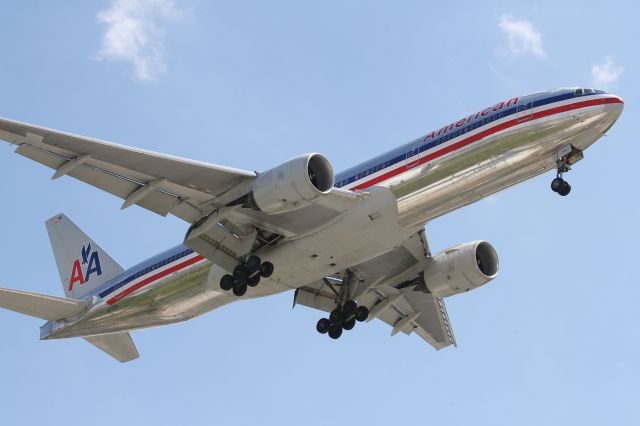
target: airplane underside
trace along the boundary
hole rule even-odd
[[[139,357],[128,331],[185,321],[235,301],[266,296],[293,290],[294,305],[311,307],[329,314],[317,322],[316,331],[336,339],[359,323],[377,318],[392,326],[392,333],[417,334],[437,350],[456,343],[443,299],[480,287],[494,279],[500,270],[496,251],[487,241],[472,241],[432,254],[423,228],[428,221],[555,168],[551,189],[564,197],[572,190],[564,176],[583,156],[584,151],[607,132],[623,111],[621,98],[591,89],[561,89],[501,102],[335,176],[328,160],[320,154],[305,154],[260,174],[172,157],[0,119],[0,138],[18,146],[15,152],[55,169],[53,179],[68,175],[123,198],[123,209],[135,204],[161,215],[173,214],[190,224],[183,243],[126,271],[61,213],[46,222],[67,299],[0,288],[0,306],[49,321],[41,327],[41,339],[81,337],[123,362]]]
[[[399,180],[390,183],[388,187],[371,188],[374,195],[319,232],[259,251],[260,257],[278,265],[275,278],[262,280],[259,286],[250,289],[244,298],[257,298],[297,289],[310,282],[334,275],[346,276],[353,267],[392,250],[421,229],[427,221],[483,198],[503,189],[558,167],[556,154],[564,147],[571,147],[567,153],[575,155],[593,144],[612,123],[601,120],[606,112],[603,108],[568,117],[560,117],[531,124],[526,132],[513,130],[498,134],[466,152],[411,170]],[[75,323],[43,329],[43,338],[61,338],[126,331],[186,321],[237,300],[231,292],[222,290],[219,283],[226,271],[206,261],[183,273],[119,303],[97,311]]]

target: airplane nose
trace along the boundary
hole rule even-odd
[[[609,98],[605,99],[605,106],[608,113],[613,116],[614,119],[617,119],[621,114],[624,108],[624,103],[623,99],[617,96],[613,95]]]

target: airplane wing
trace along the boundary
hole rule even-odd
[[[419,276],[423,269],[426,259],[431,256],[424,231],[423,230],[408,239],[403,245],[394,250],[356,266],[350,270],[358,283],[352,295],[359,305],[367,306],[370,311],[368,321],[377,318],[392,326],[391,336],[401,332],[409,334],[414,332],[435,348],[440,349],[456,343],[443,299],[428,293]],[[310,283],[298,289],[294,297],[294,303],[329,312],[336,308],[336,301],[344,275],[341,274]]]
[[[164,216],[170,213],[190,223],[216,207],[216,199],[222,195],[236,189],[241,189],[242,184],[250,184],[255,178],[255,173],[181,158],[110,143],[5,119],[0,119],[0,138],[17,146],[17,153],[56,170],[52,178],[68,175],[124,199],[123,208],[135,204]]]
[[[330,221],[366,195],[335,188],[327,195],[317,198],[313,203],[296,211],[270,215],[248,208],[241,208],[237,201],[249,193],[256,178],[256,173],[167,155],[124,146],[19,122],[0,118],[0,139],[17,146],[17,153],[54,169],[53,179],[68,175],[124,199],[123,209],[135,204],[163,216],[171,213],[191,224],[184,243],[210,260],[230,271],[236,265],[241,256],[262,245],[273,244],[279,239],[306,233]]]

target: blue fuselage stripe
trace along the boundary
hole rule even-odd
[[[565,93],[543,97],[536,99],[536,95],[523,96],[515,106],[497,111],[482,117],[472,119],[467,126],[445,131],[436,139],[425,143],[426,137],[422,137],[384,154],[336,175],[336,187],[343,187],[370,175],[384,170],[393,168],[394,166],[407,160],[408,152],[417,146],[416,154],[421,154],[433,148],[461,135],[488,125],[496,120],[516,114],[521,106],[531,104],[530,109],[544,106],[578,97],[585,97],[605,93],[600,91],[584,95],[578,95],[572,90]]]
[[[123,279],[122,276],[118,277],[116,282],[112,284],[108,284],[108,287],[99,293],[99,296],[104,299],[111,294],[135,280],[140,278],[162,267],[178,261],[183,258],[193,253],[193,251],[185,246],[179,246],[167,253],[158,260],[157,257],[153,259],[146,265],[142,265],[139,267],[135,267],[125,273],[126,275]]]

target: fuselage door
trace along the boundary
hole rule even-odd
[[[406,155],[406,168],[409,169],[414,167],[418,165],[419,163],[419,146],[420,145],[416,144],[408,148]]]
[[[533,116],[532,112],[533,106],[533,99],[529,99],[529,100],[517,106],[516,115],[517,122],[522,122],[530,120]]]

